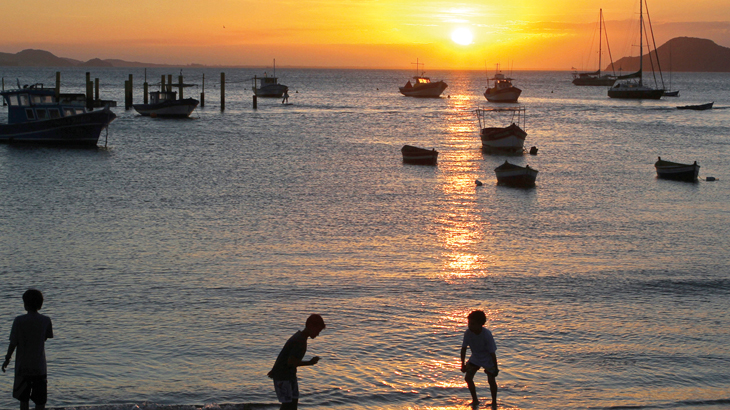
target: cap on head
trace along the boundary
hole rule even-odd
[[[318,314],[313,314],[308,317],[308,318],[306,322],[306,327],[312,329],[325,329],[326,327],[325,323],[322,317]]]

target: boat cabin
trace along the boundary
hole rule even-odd
[[[150,104],[155,104],[162,103],[168,101],[177,101],[177,92],[173,91],[154,91],[150,93]]]
[[[429,77],[415,76],[417,77],[413,77],[415,81],[416,85],[424,85],[432,83]]]
[[[43,88],[43,84],[35,84],[15,90],[4,91],[1,93],[8,106],[8,124],[22,123],[67,117],[73,115],[85,113],[85,107],[66,102],[60,103],[56,100],[55,89]]]

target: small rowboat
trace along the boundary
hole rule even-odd
[[[713,106],[714,102],[709,103],[696,105],[677,106],[677,109],[699,110],[708,110],[713,108]]]
[[[700,166],[698,165],[696,161],[692,164],[685,164],[662,160],[659,156],[658,160],[655,164],[656,171],[659,178],[692,182],[697,181]]]
[[[527,165],[523,167],[504,161],[506,162],[495,169],[498,184],[521,187],[527,187],[534,186],[537,175],[539,171],[535,169],[531,168]]]
[[[409,145],[404,145],[401,149],[402,154],[404,163],[419,165],[436,165],[437,161],[438,153],[434,148],[430,150],[422,148]]]

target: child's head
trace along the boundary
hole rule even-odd
[[[305,329],[309,334],[312,339],[316,338],[322,330],[326,329],[326,326],[323,319],[320,315],[316,314],[311,314],[308,318],[306,322]]]
[[[22,296],[26,310],[31,311],[36,311],[40,310],[43,304],[44,298],[42,292],[36,289],[28,289]]]
[[[483,327],[486,322],[486,315],[484,311],[480,310],[476,310],[471,312],[468,316],[468,321],[470,325],[474,325],[478,327]]]

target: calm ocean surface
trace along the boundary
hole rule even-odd
[[[519,103],[527,108],[527,147],[538,146],[538,156],[503,157],[482,154],[474,108],[491,105],[482,96],[486,82],[484,72],[426,72],[450,84],[441,100],[404,98],[397,91],[413,71],[277,69],[281,82],[290,86],[290,106],[260,98],[254,111],[249,78],[265,70],[185,68],[186,95],[199,96],[204,71],[207,104],[186,121],[145,118],[120,106],[108,133],[108,147],[92,150],[0,145],[0,348],[4,353],[13,317],[23,313],[21,295],[29,286],[41,289],[47,298],[42,311],[53,319],[56,338],[47,342],[50,407],[119,409],[279,408],[267,373],[285,340],[302,326],[309,313],[322,313],[329,327],[310,344],[308,354],[323,357],[317,366],[300,369],[301,408],[348,409],[461,409],[471,400],[457,365],[467,312],[484,308],[498,346],[500,409],[721,409],[730,404],[730,74],[674,73],[672,80],[682,97],[640,102],[608,99],[605,87],[573,87],[569,72],[514,72],[515,85],[524,90]],[[143,69],[91,69],[101,82],[101,97],[123,103],[123,82],[134,73],[135,103],[142,100]],[[535,189],[497,187],[493,169],[507,159],[540,170]],[[653,164],[657,157],[702,165],[698,184],[656,180]],[[1,68],[6,84],[54,83],[56,69],[21,69]],[[437,167],[403,165],[399,149],[404,143],[440,150]],[[84,69],[62,69],[62,91],[83,93]],[[0,375],[0,409],[13,409],[12,372]],[[702,112],[677,111],[674,106],[714,101],[716,109]],[[148,69],[148,82],[158,82],[161,74],[179,75],[179,69]],[[220,111],[220,71],[227,73],[225,113]],[[486,375],[475,378],[483,403],[489,402]],[[509,120],[495,116],[495,126]]]

